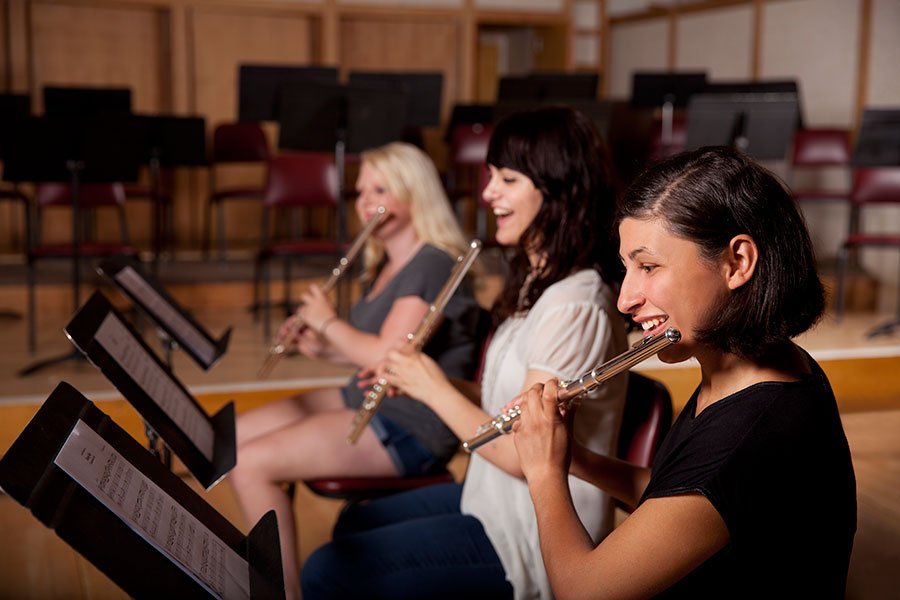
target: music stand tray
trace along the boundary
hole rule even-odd
[[[202,369],[208,370],[226,353],[232,330],[230,326],[218,340],[214,339],[160,284],[157,280],[144,272],[139,263],[130,257],[120,255],[101,261],[96,270],[107,278],[123,292],[129,299],[153,319],[156,324],[160,327],[187,352]]]
[[[274,510],[265,515],[246,537],[176,475],[167,470],[121,428],[70,384],[63,382],[58,385],[0,461],[0,487],[131,596],[138,598],[196,598],[253,599],[285,598],[276,520]]]
[[[212,417],[208,417],[198,402],[100,292],[95,292],[65,327],[65,333],[73,343],[115,386],[148,424],[182,461],[194,477],[208,490],[236,465],[235,405],[231,401]]]

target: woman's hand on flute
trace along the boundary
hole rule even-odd
[[[454,388],[438,364],[431,358],[422,352],[414,350],[407,345],[406,347],[389,351],[383,362],[380,375],[393,387],[414,398],[418,399],[427,405],[432,398],[441,396],[437,391],[443,388]]]
[[[521,412],[519,419],[513,425],[514,441],[519,457],[521,468],[527,480],[531,482],[547,477],[558,478],[568,472],[571,459],[571,427],[573,410],[562,412],[558,404],[558,380],[552,379],[543,384],[536,384],[519,397],[518,402]]]
[[[301,296],[301,307],[298,311],[298,313],[308,327],[320,334],[327,323],[334,320],[337,316],[335,309],[331,302],[327,296],[318,285],[312,284]]]

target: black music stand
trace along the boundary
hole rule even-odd
[[[443,74],[439,72],[376,72],[350,71],[349,80],[350,85],[377,86],[404,92],[407,96],[407,110],[406,129],[402,138],[420,147],[425,146],[421,131],[424,127],[435,127],[440,126],[443,84]]]
[[[900,167],[900,109],[893,108],[889,109],[866,109],[863,114],[859,135],[851,162],[854,167]],[[877,326],[866,334],[869,339],[882,335],[888,335],[900,329],[900,301],[898,301],[898,314],[897,318]]]
[[[133,118],[127,114],[107,114],[76,117],[32,117],[23,122],[16,132],[17,151],[9,156],[4,168],[4,178],[13,181],[68,183],[72,202],[72,278],[73,312],[77,311],[80,305],[81,264],[80,255],[82,225],[79,208],[79,184],[84,183],[102,183],[134,181],[138,178],[139,158],[139,141]],[[30,375],[46,367],[70,360],[80,360],[81,356],[75,351],[60,356],[36,362],[20,371],[19,376]],[[33,348],[35,333],[30,326],[29,335],[29,346]],[[31,296],[29,310],[33,316],[36,309]]]
[[[690,96],[702,92],[707,85],[706,72],[703,72],[637,72],[633,74],[632,84],[631,107],[661,109],[661,143],[663,156],[668,156],[673,140],[674,109],[687,107]]]
[[[143,141],[143,159],[149,167],[150,183],[150,197],[154,207],[154,243],[152,269],[154,275],[158,275],[158,265],[162,247],[164,226],[163,195],[161,184],[161,169],[166,168],[206,166],[208,162],[206,148],[206,125],[204,117],[184,117],[163,115],[149,116],[136,116]]]
[[[780,160],[786,157],[794,132],[801,125],[802,121],[798,95],[792,92],[763,93],[704,93],[693,95],[688,103],[686,151],[709,145],[727,145],[736,147],[754,159],[763,160]]]
[[[15,152],[15,146],[11,141],[17,136],[9,134],[18,128],[21,122],[30,116],[30,97],[25,94],[0,94],[0,163],[5,161],[8,153]],[[22,203],[24,213],[26,254],[31,240],[31,229],[30,209],[27,197],[18,188],[18,182],[11,182],[12,188],[0,190],[0,198]],[[0,309],[0,318],[21,320],[22,315],[16,311]]]
[[[230,326],[217,341],[168,293],[156,279],[145,272],[138,261],[126,256],[118,255],[102,261],[97,268],[98,273],[104,276],[117,287],[136,305],[155,322],[162,334],[166,366],[172,369],[171,350],[180,346],[203,370],[208,370],[226,353],[232,331]]]
[[[0,487],[133,598],[169,598],[284,599],[277,521],[273,510],[263,516],[246,537],[183,481],[147,454],[134,439],[70,384],[60,382],[0,461]]]
[[[243,64],[239,66],[238,81],[238,117],[240,121],[278,121],[283,88],[290,85],[301,86],[312,83],[338,84],[338,68],[327,67]]]
[[[210,418],[184,386],[100,292],[95,292],[64,329],[65,333],[76,347],[92,362],[123,395],[152,429],[181,460],[196,479],[207,489],[212,487],[236,465],[235,414],[234,403],[230,402]]]

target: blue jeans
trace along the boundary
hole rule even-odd
[[[432,452],[423,446],[416,437],[387,417],[381,414],[375,414],[370,422],[370,426],[388,453],[401,476],[406,477],[413,477],[427,474],[440,464]]]
[[[501,563],[479,520],[460,512],[461,484],[450,483],[432,486],[352,506],[341,516],[334,530],[333,541],[319,548],[308,558],[303,567],[301,583],[304,600],[327,598],[353,599],[490,598],[497,600],[513,597],[513,588],[507,580]]]

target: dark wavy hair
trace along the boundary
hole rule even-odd
[[[526,175],[542,195],[543,201],[538,213],[523,234],[510,260],[510,272],[503,290],[493,308],[494,322],[498,324],[513,314],[531,307],[547,287],[581,269],[595,267],[608,284],[620,277],[621,270],[611,235],[615,201],[607,152],[599,135],[588,118],[569,107],[547,107],[511,114],[497,123],[491,138],[486,163],[496,168],[508,168]],[[519,292],[531,268],[525,248],[546,254],[546,265],[530,285],[523,306],[519,302]]]
[[[723,304],[711,312],[704,326],[696,333],[698,341],[746,358],[759,359],[770,350],[812,327],[824,312],[825,300],[823,287],[817,273],[814,253],[807,228],[798,208],[785,187],[776,176],[736,150],[724,147],[706,147],[673,157],[650,168],[630,186],[617,210],[616,224],[627,218],[645,219],[661,218],[674,235],[696,243],[703,257],[712,260],[719,259],[732,238],[739,234],[749,235],[757,244],[759,255],[754,275],[746,284],[733,291]]]

